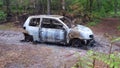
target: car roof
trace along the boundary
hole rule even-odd
[[[56,19],[63,18],[63,16],[59,15],[36,15],[32,16],[28,16],[31,18],[51,18]]]

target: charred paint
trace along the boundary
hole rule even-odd
[[[25,33],[26,33],[31,36],[33,37],[33,41],[38,41],[42,42],[40,41],[47,42],[56,42],[69,43],[69,39],[70,40],[74,38],[78,38],[84,40],[89,40],[93,39],[93,34],[92,30],[87,27],[80,25],[75,26],[74,28],[68,27],[67,23],[66,25],[65,22],[60,18],[63,18],[63,16],[56,16],[58,17],[51,15],[46,16],[48,15],[41,15],[39,16],[30,16],[26,21],[23,27],[25,28],[24,34]],[[48,19],[53,20],[56,20],[52,22],[55,22],[53,23],[55,27],[50,27],[48,24],[47,27],[42,26],[43,22],[42,22],[44,18],[47,19],[45,22],[44,21],[44,26],[46,22],[49,22],[47,21]],[[40,23],[39,26],[30,26],[29,24],[31,19],[35,18],[34,19],[36,18],[41,20],[38,22]],[[59,28],[56,27],[59,26]]]

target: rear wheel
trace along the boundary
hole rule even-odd
[[[24,34],[24,40],[28,42],[31,42],[29,41],[33,42],[33,36],[30,35],[26,33],[22,33]]]
[[[75,47],[81,47],[82,45],[80,40],[78,39],[72,39],[70,42],[70,46]]]

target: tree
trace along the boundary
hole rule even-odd
[[[96,0],[97,4],[97,8],[99,8],[98,11],[101,7],[101,0]]]
[[[47,0],[47,14],[50,15],[50,0]]]
[[[65,0],[61,0],[62,7],[62,11],[63,10],[67,9],[65,7]]]
[[[118,3],[118,1],[116,0],[114,0],[114,9],[115,17],[117,15]]]
[[[92,12],[92,10],[93,0],[89,0],[89,10],[91,14]]]
[[[7,16],[8,16],[12,15],[9,13],[11,13],[10,4],[10,0],[5,0],[5,3]]]

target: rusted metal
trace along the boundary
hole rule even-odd
[[[87,27],[86,27],[82,25],[78,25],[74,27],[71,28],[69,25],[71,24],[69,23],[66,24],[65,19],[62,18],[64,18],[63,16],[55,15],[39,15],[37,16],[32,16],[28,17],[28,18],[25,23],[23,27],[25,28],[25,29],[24,33],[25,32],[31,36],[33,37],[33,41],[46,42],[58,42],[62,43],[66,44],[64,43],[69,43],[70,40],[76,38],[82,40],[90,40],[95,38],[93,38],[93,34],[92,30]],[[34,24],[33,26],[31,25],[30,24],[32,19],[37,19],[37,26]],[[43,20],[46,19],[46,21]]]
[[[43,41],[56,42],[60,42],[64,40],[64,30],[58,29],[53,29],[45,28],[40,29],[42,30],[41,34],[41,38]]]

